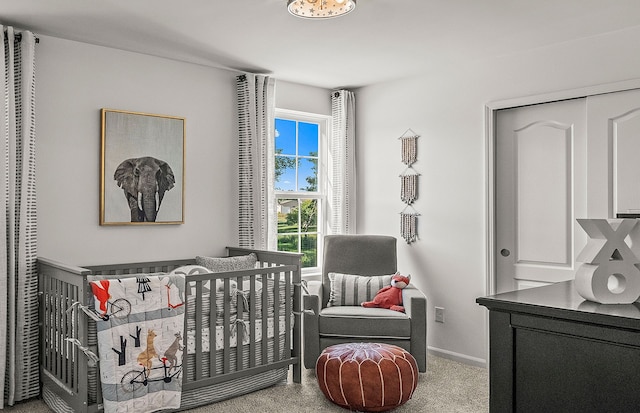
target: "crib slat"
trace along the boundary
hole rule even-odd
[[[286,352],[283,356],[288,359],[291,355],[290,353],[291,349],[291,334],[287,333],[291,331],[291,319],[290,314],[292,314],[292,277],[293,275],[291,271],[289,271],[284,273],[285,281],[285,313],[284,317],[285,327],[285,339],[284,348]]]
[[[265,272],[262,275],[262,303],[263,303],[261,316],[262,322],[262,331],[261,352],[261,365],[268,364],[268,322],[268,313],[269,307],[268,302],[268,282],[270,278]]]
[[[244,308],[243,299],[241,299],[243,288],[243,277],[236,277],[235,279],[237,288],[234,293],[236,296],[236,313],[237,317],[234,326],[236,333],[236,346],[235,350],[236,354],[236,363],[235,370],[239,371],[243,369],[243,345],[244,333],[243,314]]]
[[[53,327],[52,318],[55,310],[53,301],[54,297],[53,292],[53,279],[50,277],[45,277],[45,286],[46,290],[45,295],[45,302],[46,302],[44,323],[46,328],[45,333],[46,338],[45,341],[46,346],[45,351],[46,354],[45,359],[45,365],[47,370],[50,371],[53,369]]]
[[[277,273],[274,277],[273,299],[274,305],[273,307],[274,311],[273,317],[274,321],[274,342],[273,361],[277,361],[281,359],[280,354],[279,326],[280,314],[280,278]]]
[[[62,380],[61,373],[63,365],[63,358],[61,353],[61,349],[63,345],[63,341],[64,337],[60,330],[60,325],[61,327],[64,311],[61,304],[62,286],[62,282],[57,279],[55,292],[57,297],[56,304],[56,321],[55,319],[57,335],[56,346],[56,364],[55,373],[58,379]]]
[[[256,309],[257,305],[256,282],[256,276],[251,276],[250,279],[249,298],[250,296],[249,305],[249,321],[250,329],[249,336],[249,368],[255,367],[256,363],[256,348],[255,344],[256,338]],[[262,307],[266,306],[263,302]]]
[[[65,283],[62,286],[61,307],[65,309],[62,313],[62,323],[61,327],[62,331],[62,338],[71,336],[71,330],[69,321],[69,317],[66,311],[68,307],[69,285]],[[63,340],[63,345],[61,348],[61,352],[64,365],[63,368],[61,378],[64,382],[72,381],[69,377],[73,377],[70,371],[71,365],[72,363],[70,359],[69,343]]]
[[[41,280],[43,292],[42,298],[43,302],[43,307],[42,309],[43,313],[41,322],[43,327],[42,344],[43,344],[42,351],[42,362],[45,369],[50,370],[51,344],[50,340],[51,328],[50,319],[51,305],[50,301],[51,297],[49,293],[50,289],[50,283],[51,281],[49,277],[45,275]]]
[[[195,302],[195,373],[195,380],[199,380],[203,378],[202,365],[202,355],[203,351],[202,346],[202,317],[203,313],[202,306],[202,288],[203,290],[202,280],[197,280],[195,286],[196,293]]]
[[[216,377],[217,365],[216,354],[217,354],[216,347],[216,326],[217,314],[215,286],[215,280],[211,279],[210,282],[209,307],[210,311],[209,318],[209,360],[210,366],[209,373],[209,377]]]
[[[67,358],[69,365],[68,372],[70,376],[70,381],[74,382],[78,380],[78,366],[76,362],[78,356],[77,354],[77,350],[71,343],[67,342]],[[73,311],[67,313],[68,334],[69,337],[75,337],[78,324],[79,321],[77,312]],[[67,301],[65,306],[69,308],[76,302],[79,300],[77,286],[70,283],[67,284],[68,290]]]
[[[293,372],[293,379],[295,383],[301,383],[302,377],[302,331],[301,327],[302,323],[302,292],[301,265],[301,261],[297,260],[296,269],[292,270],[294,288],[292,300],[292,313],[294,317],[294,321],[292,330],[287,330],[292,332],[293,338],[293,347],[292,358],[296,360],[292,366]]]
[[[223,335],[224,339],[223,356],[223,374],[229,373],[230,369],[230,337],[231,333],[230,328],[230,304],[231,298],[230,279],[225,277],[224,282],[223,309],[224,307],[223,316]]]

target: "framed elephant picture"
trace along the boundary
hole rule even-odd
[[[184,223],[184,164],[185,142],[185,118],[109,109],[101,109],[101,184],[100,225],[139,225],[180,224]]]

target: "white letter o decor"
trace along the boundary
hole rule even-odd
[[[638,221],[634,219],[611,220],[599,219],[577,219],[578,222],[589,236],[587,244],[576,260],[583,263],[577,270],[574,284],[578,294],[587,300],[605,304],[632,304],[640,298],[640,270],[638,266],[640,262],[636,254],[638,247],[634,242],[638,235],[638,231],[632,232]],[[627,236],[631,237],[633,249],[624,241]]]
[[[628,264],[624,261],[612,261],[608,263],[598,265],[582,264],[577,271],[574,284],[579,295],[588,300],[604,304],[631,304],[640,298],[640,270],[632,264]],[[617,286],[610,286],[609,280],[613,276],[621,281]]]

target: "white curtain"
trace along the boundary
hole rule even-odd
[[[0,130],[1,144],[0,169],[3,175],[0,181],[0,189],[3,205],[0,211],[2,221],[0,239],[1,246],[0,251],[7,265],[0,267],[0,379],[4,385],[4,391],[0,393],[0,408],[39,395],[38,338],[38,283],[36,263],[37,255],[35,177],[35,38],[31,32],[25,31],[18,33],[11,27],[2,26],[4,39],[1,52],[3,60],[2,73],[4,98],[0,114],[3,124]]]
[[[356,233],[356,167],[355,144],[355,96],[353,92],[346,90],[333,91],[331,96],[332,106],[332,133],[329,146],[328,172],[329,176],[328,195],[329,212],[328,217],[328,234],[351,234]]]
[[[248,74],[237,76],[239,136],[239,247],[275,250],[277,225],[275,210],[276,206],[274,194],[274,152],[275,80],[267,76]]]

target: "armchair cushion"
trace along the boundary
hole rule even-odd
[[[331,271],[328,275],[331,285],[329,301],[327,306],[359,306],[362,302],[372,300],[379,290],[386,286],[390,285],[392,275],[367,276],[337,273]]]
[[[382,308],[366,308],[359,306],[338,306],[324,308],[320,313],[318,323],[320,335],[324,337],[348,337],[358,339],[390,338],[397,339],[409,339],[411,335],[411,319],[404,313]]]

